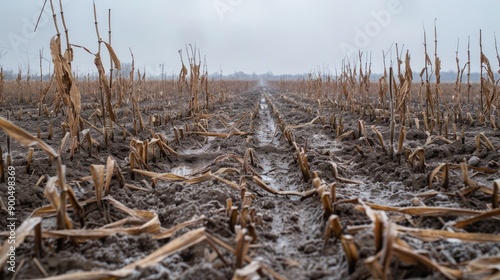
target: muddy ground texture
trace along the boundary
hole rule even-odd
[[[422,172],[402,159],[385,154],[370,126],[374,125],[382,134],[389,148],[389,124],[387,120],[363,117],[368,134],[367,140],[357,136],[359,114],[351,115],[326,100],[318,113],[318,102],[314,99],[262,87],[232,95],[227,102],[218,104],[205,112],[204,119],[210,132],[233,135],[222,137],[185,133],[183,138],[175,141],[174,129],[193,125],[195,120],[185,117],[151,128],[168,140],[168,145],[179,154],[160,157],[158,149],[155,160],[151,154],[148,164],[154,172],[175,174],[190,178],[225,168],[238,171],[220,174],[221,178],[246,188],[252,196],[251,207],[263,222],[255,225],[257,240],[249,247],[248,256],[288,279],[368,279],[372,276],[363,261],[376,253],[370,219],[352,203],[341,203],[335,208],[345,232],[352,232],[360,259],[351,274],[340,240],[332,237],[326,243],[323,236],[326,222],[322,205],[316,194],[305,196],[272,194],[257,185],[251,177],[256,176],[274,190],[303,192],[313,188],[311,179],[305,180],[298,165],[295,148],[290,145],[277,124],[285,123],[292,128],[297,145],[305,148],[310,168],[326,184],[337,183],[337,201],[358,198],[365,202],[396,207],[426,206],[486,210],[491,206],[491,197],[480,190],[463,196],[457,192],[465,188],[461,169],[451,169],[449,187],[443,190],[441,180],[436,180],[429,189],[428,175],[441,163],[460,164],[464,159],[470,166],[494,169],[496,173],[479,172],[469,169],[469,174],[477,184],[492,189],[493,181],[499,178],[500,132],[486,127],[465,124],[465,143],[458,139],[449,144],[439,140],[427,145],[428,137],[421,128],[408,128],[405,146],[410,149],[424,146],[426,167]],[[101,135],[92,129],[90,133],[101,145],[100,150],[95,147],[90,158],[84,146],[71,161],[67,152],[63,152],[63,162],[66,166],[68,182],[81,202],[95,197],[93,182],[89,178],[91,164],[106,164],[107,156],[112,156],[118,164],[129,187],[122,187],[114,176],[111,182],[110,196],[130,208],[157,213],[162,228],[168,229],[187,221],[205,216],[201,223],[179,229],[170,238],[155,240],[150,233],[134,235],[118,233],[103,238],[78,242],[66,238],[61,249],[54,238],[43,238],[43,256],[35,260],[33,236],[17,248],[17,272],[15,276],[4,267],[3,277],[21,279],[45,278],[44,274],[37,264],[50,276],[93,270],[113,271],[146,257],[162,246],[193,229],[204,227],[207,232],[234,247],[236,235],[230,227],[226,207],[227,200],[232,198],[233,206],[242,207],[241,191],[218,179],[213,179],[197,184],[159,180],[153,185],[151,178],[140,174],[132,178],[129,165],[130,139],[135,138],[141,140],[152,138],[149,128],[134,137],[128,135],[125,140],[117,129],[113,140],[106,149]],[[172,254],[151,267],[137,267],[124,279],[231,279],[235,272],[236,260],[231,252],[218,246],[223,261],[205,241]],[[18,225],[30,216],[34,209],[51,204],[44,194],[45,179],[37,186],[40,176],[56,176],[55,166],[48,166],[48,156],[36,147],[31,174],[25,173],[27,148],[12,142],[13,165],[16,169],[16,197]],[[423,240],[411,235],[399,233],[400,237],[421,254],[446,267],[461,269],[470,261],[482,257],[500,255],[500,244],[489,242],[464,242],[454,239]],[[40,127],[42,139],[57,150],[64,133],[59,125],[66,117],[38,117],[37,108],[25,108],[21,120],[11,117],[14,123],[34,134]],[[413,216],[387,211],[388,217],[399,225],[414,228],[442,229],[453,228],[453,222],[468,218],[459,216]],[[446,279],[441,273],[422,265],[405,263],[394,257],[389,265],[392,279]],[[86,229],[96,229],[123,218],[123,214],[108,205],[109,220],[92,207],[86,214]],[[460,231],[473,233],[500,234],[499,218],[486,218],[465,227]],[[144,101],[141,105],[145,121],[151,115],[174,109],[157,102]],[[342,119],[344,133],[354,129],[353,136],[338,141],[336,131],[330,121],[332,115]],[[476,151],[475,138],[482,131],[497,149]],[[246,173],[240,161],[251,147],[255,160],[250,172]],[[132,115],[122,112],[116,115],[129,132],[133,134]],[[336,181],[330,162],[336,163],[341,177],[361,182],[352,184]],[[43,230],[55,230],[56,216],[44,217],[42,224]],[[90,101],[83,114],[87,119],[95,110]],[[54,137],[47,140],[47,130],[50,122],[54,123]],[[1,183],[0,190],[5,203],[6,183]],[[76,215],[69,209],[75,228],[79,227]],[[2,149],[6,152],[5,135],[0,136]],[[6,229],[6,220],[1,218],[0,230]],[[19,111],[19,106],[10,106],[13,112]],[[272,279],[264,270],[261,277]],[[355,149],[355,144],[362,148],[362,153]]]

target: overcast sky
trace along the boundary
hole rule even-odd
[[[456,40],[460,39],[459,55],[461,66],[465,63],[467,56],[467,39],[470,35],[473,71],[479,71],[479,29],[483,29],[483,43],[485,52],[496,69],[498,68],[494,46],[494,32],[500,32],[500,1],[494,0],[471,1],[467,0],[356,0],[350,1],[320,0],[158,0],[127,1],[123,0],[102,0],[97,2],[99,24],[101,36],[107,41],[107,18],[108,8],[112,13],[112,44],[122,62],[131,62],[129,48],[133,51],[137,67],[146,68],[149,74],[161,73],[159,65],[163,63],[166,74],[178,73],[180,69],[179,49],[184,49],[186,44],[196,44],[207,58],[209,74],[222,69],[225,74],[241,71],[260,74],[270,71],[276,74],[295,74],[318,70],[336,72],[346,55],[357,54],[358,49],[364,52],[365,57],[371,52],[373,64],[372,72],[382,72],[382,51],[392,49],[392,58],[395,59],[395,43],[411,52],[413,70],[419,71],[423,64],[423,25],[427,32],[429,54],[434,55],[434,19],[437,19],[439,48],[438,53],[442,61],[442,70],[455,70]],[[50,60],[49,45],[50,39],[56,32],[52,21],[50,5],[46,7],[37,31],[33,33],[34,26],[44,0],[3,0],[0,7],[0,63],[4,68],[25,69],[29,63],[33,72],[39,72],[38,52],[43,48],[43,57]],[[85,46],[93,52],[97,51],[92,2],[88,0],[64,0],[63,5],[71,43]],[[83,72],[94,71],[93,57],[82,50],[75,50],[74,69]],[[48,71],[48,62],[44,62],[44,71]]]

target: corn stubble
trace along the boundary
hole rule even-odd
[[[470,50],[467,63],[460,68],[457,46],[457,75],[453,96],[447,94],[447,85],[440,82],[441,61],[437,53],[437,28],[434,29],[434,62],[429,55],[426,34],[424,29],[424,66],[419,73],[420,84],[414,82],[410,54],[396,46],[396,67],[386,70],[384,53],[384,74],[374,83],[370,82],[371,60],[360,52],[357,61],[343,60],[340,74],[310,73],[307,79],[292,81],[280,79],[275,86],[286,93],[279,98],[308,115],[310,120],[300,124],[290,124],[271,94],[265,92],[264,97],[277,123],[276,135],[288,145],[295,161],[294,170],[306,186],[303,191],[278,190],[260,174],[259,155],[254,148],[248,148],[241,154],[223,154],[192,174],[180,175],[155,168],[160,160],[174,161],[183,157],[180,147],[189,139],[205,144],[212,138],[224,139],[242,137],[250,143],[256,129],[254,123],[260,105],[231,117],[211,112],[215,104],[229,101],[238,81],[209,80],[206,60],[196,46],[186,45],[185,52],[179,51],[182,66],[177,79],[147,82],[145,72],[135,68],[131,50],[132,66],[127,78],[117,74],[122,65],[111,44],[110,18],[108,42],[100,38],[95,5],[94,14],[98,51],[94,53],[84,46],[71,45],[60,2],[61,17],[65,38],[61,38],[54,6],[50,0],[57,35],[49,41],[54,73],[50,81],[39,81],[38,117],[66,116],[61,125],[50,123],[47,134],[39,129],[36,137],[4,118],[0,118],[0,128],[12,139],[27,147],[26,173],[33,173],[42,160],[33,146],[48,154],[47,163],[55,162],[56,174],[39,180],[49,204],[36,209],[16,230],[16,247],[34,235],[33,253],[40,259],[50,247],[43,248],[48,240],[56,240],[57,250],[64,250],[65,240],[77,244],[119,233],[129,235],[147,235],[156,240],[170,239],[155,251],[114,271],[75,272],[46,278],[51,279],[110,279],[131,276],[137,268],[152,267],[171,255],[200,244],[212,250],[213,258],[234,269],[233,279],[253,279],[257,277],[286,279],[255,255],[262,239],[263,215],[254,202],[262,196],[313,198],[321,209],[325,252],[330,247],[342,248],[348,273],[352,274],[364,264],[374,279],[393,279],[398,264],[419,265],[438,272],[448,279],[499,278],[498,257],[483,257],[457,264],[444,263],[408,243],[410,237],[424,242],[451,239],[463,242],[500,242],[498,235],[490,233],[474,233],[464,230],[470,225],[489,219],[497,220],[500,215],[499,200],[500,179],[493,180],[493,185],[483,185],[476,176],[498,173],[498,168],[481,167],[448,161],[435,163],[432,159],[432,145],[465,145],[465,140],[473,140],[476,156],[498,152],[492,133],[485,131],[473,135],[464,132],[469,125],[498,130],[500,99],[495,72],[480,43],[481,77],[478,94],[473,91],[470,82]],[[333,154],[323,163],[331,173],[315,171],[317,164],[310,165],[310,158],[318,159],[317,152],[297,132],[306,129],[317,129],[320,124],[337,143],[357,141],[353,148],[363,161],[372,156],[396,160],[398,165],[407,165],[409,170],[427,175],[427,192],[415,194],[412,206],[399,207],[365,201],[357,197],[347,197],[345,190],[364,187],[371,180],[359,180],[346,175],[346,164]],[[221,240],[204,227],[211,220],[202,214],[164,229],[156,212],[129,208],[113,197],[112,184],[138,192],[153,192],[161,183],[163,187],[175,183],[197,187],[203,183],[218,184],[239,195],[239,201],[226,200],[224,224],[234,241]],[[97,156],[113,142],[115,133],[122,136],[129,152],[123,173],[116,158],[109,156],[105,163],[91,164],[85,181],[93,186],[94,196],[81,202],[68,181],[63,159],[68,151],[70,161],[84,148],[88,159]],[[93,55],[98,77],[96,81],[74,77],[72,48],[80,48]],[[476,193],[488,198],[484,208],[437,207],[424,205],[425,199],[440,196],[458,197],[471,206],[469,197]],[[369,223],[354,226],[342,209],[349,203],[367,216]],[[171,111],[172,103],[160,114],[140,102],[160,100],[167,97],[182,109]],[[424,217],[448,218],[442,229],[419,228],[419,220]],[[0,105],[7,102],[6,89],[11,90],[12,84],[4,79],[4,71],[0,68]],[[106,224],[96,228],[87,226],[87,215],[94,211],[105,218]],[[427,136],[418,146],[409,144],[408,137],[415,128]],[[41,139],[43,134],[52,141],[60,128],[63,137],[57,151]],[[94,105],[83,104],[80,92],[94,92]],[[103,43],[110,58],[109,78],[106,72],[101,51]],[[374,253],[366,257],[360,252],[365,242],[372,242]],[[15,82],[19,89],[32,88],[32,82],[23,83],[20,72]],[[12,116],[21,121],[32,113],[20,108]],[[8,248],[6,242],[0,249],[0,265],[5,265]],[[5,164],[0,146],[0,181],[4,183]],[[55,217],[55,228],[42,229],[42,221]],[[356,234],[361,230],[370,230],[372,239],[360,240]],[[127,182],[128,178],[135,182],[144,178],[151,180],[144,187]],[[24,104],[30,99],[20,90],[15,98]],[[467,69],[467,96],[462,90],[462,76]],[[7,143],[7,166],[12,164],[10,139]],[[86,120],[81,114],[87,105],[94,113]],[[111,214],[118,212],[124,217],[114,221]],[[128,117],[132,119],[130,128],[122,122]],[[169,140],[162,132],[167,130],[174,138]],[[349,115],[356,116],[354,125],[349,123]],[[231,167],[220,167],[224,161],[231,162]],[[240,128],[248,123],[248,131]],[[223,128],[214,130],[214,123]],[[50,100],[55,106],[49,109]],[[369,124],[372,133],[366,132]]]
[[[457,57],[458,70],[454,96],[447,93],[449,86],[441,83],[441,61],[437,53],[437,30],[435,26],[434,57],[433,62],[427,51],[426,35],[424,30],[424,44],[425,66],[420,72],[421,86],[415,93],[409,51],[403,56],[396,45],[397,61],[394,72],[391,66],[378,81],[378,104],[369,103],[374,99],[364,91],[366,78],[370,71],[359,57],[359,68],[344,60],[340,74],[328,84],[322,85],[328,76],[312,72],[307,79],[296,81],[282,80],[272,84],[288,94],[279,97],[296,108],[310,114],[308,107],[296,101],[304,97],[310,104],[317,103],[318,112],[324,111],[324,99],[331,107],[341,110],[342,114],[338,115],[319,116],[323,124],[323,129],[331,129],[336,143],[353,138],[359,140],[353,147],[362,160],[375,153],[378,157],[396,158],[399,165],[407,164],[410,170],[427,175],[427,192],[416,194],[415,207],[396,207],[362,201],[358,198],[334,200],[339,188],[363,183],[340,175],[339,168],[345,164],[329,160],[336,186],[329,187],[318,176],[318,172],[312,172],[312,183],[317,192],[326,219],[324,235],[326,248],[330,238],[341,239],[349,272],[355,271],[359,258],[357,250],[361,245],[351,245],[364,241],[350,238],[362,229],[372,228],[376,254],[363,260],[374,279],[392,279],[394,275],[390,271],[396,261],[411,265],[422,265],[439,272],[448,279],[460,279],[488,277],[495,279],[500,276],[492,264],[499,261],[494,257],[481,257],[478,262],[486,265],[476,265],[475,260],[456,265],[439,263],[402,240],[408,235],[425,241],[455,238],[463,242],[498,242],[498,235],[482,233],[470,233],[463,230],[469,225],[490,219],[498,219],[498,196],[499,182],[495,179],[492,186],[480,183],[474,176],[497,176],[499,164],[496,160],[491,160],[488,167],[478,167],[465,161],[461,163],[446,161],[437,163],[431,159],[434,145],[458,146],[465,147],[466,141],[472,140],[475,147],[474,156],[497,155],[498,148],[491,139],[498,127],[498,111],[492,112],[489,108],[492,99],[499,106],[498,86],[493,84],[495,80],[491,64],[481,49],[481,67],[485,74],[481,76],[480,94],[473,92],[470,80],[470,50],[468,62],[461,68]],[[471,208],[470,197],[475,193],[488,197],[486,207],[472,209],[426,206],[420,199],[426,199],[445,194],[457,198]],[[353,203],[370,218],[372,224],[365,226],[342,226],[344,217],[337,211],[344,203]],[[421,229],[411,216],[453,217],[445,226],[446,230]],[[285,139],[291,147],[299,148],[292,128],[284,122],[284,117],[279,114],[278,106],[272,105],[273,109]],[[415,128],[426,134],[428,139],[418,145],[408,143],[408,134]],[[357,117],[357,131],[346,129],[346,112]],[[464,132],[469,125],[481,127],[485,130],[474,135]],[[394,217],[399,217],[415,227],[410,228],[397,225]],[[467,95],[461,90],[463,73],[467,73]],[[366,133],[365,118],[376,123],[371,125],[372,135]],[[330,96],[317,100],[328,88],[332,88]],[[435,75],[435,83],[431,83],[431,75]],[[373,143],[379,144],[380,149],[373,148]],[[471,105],[480,108],[471,111]],[[489,125],[493,133],[487,131]],[[497,59],[500,65],[500,58],[497,54]],[[329,118],[329,125],[324,124]],[[390,135],[386,140],[383,135]]]

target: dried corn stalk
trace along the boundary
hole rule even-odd
[[[52,59],[54,67],[55,78],[59,94],[68,109],[68,120],[71,128],[70,130],[73,137],[77,136],[78,130],[78,121],[81,108],[80,99],[81,99],[79,90],[74,82],[70,61],[67,56],[62,56],[60,39],[58,36],[54,36],[51,40],[50,45]]]
[[[361,181],[360,181],[349,179],[344,178],[340,176],[338,172],[338,168],[336,163],[332,161],[329,161],[330,166],[331,165],[333,173],[334,178],[340,182],[350,184],[365,184]]]
[[[442,186],[444,188],[448,188],[449,184],[449,167],[448,163],[442,163],[444,164],[439,164],[431,173],[429,177],[429,181],[428,186],[430,190],[432,188],[432,184],[434,179],[438,174],[441,170]]]
[[[492,208],[494,209],[499,208],[499,195],[500,183],[500,179],[498,179],[494,181],[493,185],[492,202]]]
[[[359,259],[359,255],[353,237],[349,235],[344,235],[341,237],[342,245],[342,246],[346,255],[347,263],[348,263],[348,267],[349,275],[353,273],[356,267],[356,265]]]
[[[419,168],[417,169],[421,172],[424,172],[425,170],[426,165],[425,162],[425,149],[421,147],[418,147],[408,156],[408,160],[410,164],[411,167],[413,167],[413,164],[416,159],[418,159],[419,163]]]
[[[4,242],[0,249],[0,267],[4,267],[5,264],[9,257],[8,253],[12,251],[12,247],[16,248],[21,245],[24,241],[26,237],[30,235],[32,231],[41,231],[41,226],[42,218],[33,217],[27,219],[17,228],[14,236],[13,243],[9,242]],[[36,243],[35,246],[40,247],[40,248],[34,250],[40,250],[41,247],[41,243],[39,244]]]
[[[25,146],[31,146],[36,145],[47,153],[51,156],[55,158],[59,156],[50,146],[40,139],[35,137],[28,132],[21,128],[15,125],[9,121],[1,117],[0,118],[0,129],[4,130],[9,136],[16,140],[21,144]]]
[[[93,180],[95,190],[97,203],[99,211],[102,213],[102,200],[103,196],[104,180],[104,172],[105,168],[104,165],[92,165],[90,166],[90,170],[92,177],[92,182]]]
[[[270,187],[265,183],[258,177],[257,176],[253,176],[253,180],[257,185],[258,186],[264,190],[270,193],[280,195],[289,195],[304,196],[308,196],[316,191],[315,189],[310,189],[312,190],[302,192],[292,191],[278,191]]]
[[[384,153],[387,154],[387,152],[382,135],[375,126],[372,125],[371,127],[372,131],[376,134],[381,146]]]

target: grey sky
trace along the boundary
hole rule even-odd
[[[352,1],[322,0],[311,1],[299,0],[148,0],[136,1],[114,0],[102,0],[97,3],[101,36],[107,41],[107,10],[112,9],[113,46],[122,62],[130,62],[129,46],[134,54],[137,67],[146,68],[149,73],[160,73],[159,63],[164,63],[166,74],[179,73],[180,61],[177,51],[189,43],[196,44],[207,59],[210,74],[221,69],[227,74],[237,71],[264,73],[271,70],[274,74],[293,74],[326,69],[332,72],[339,68],[346,52],[356,52],[359,48],[367,54],[372,52],[373,72],[382,72],[382,50],[388,50],[393,43],[410,50],[413,70],[419,71],[423,64],[423,24],[427,30],[429,54],[434,55],[433,23],[437,17],[439,47],[438,54],[442,61],[442,70],[455,70],[456,39],[460,38],[459,54],[462,66],[466,59],[467,39],[470,35],[473,71],[479,71],[478,58],[479,28],[483,30],[484,51],[497,69],[494,46],[494,32],[500,30],[498,18],[500,2],[495,0],[472,1],[458,0],[356,0]],[[0,61],[4,68],[25,69],[29,60],[33,72],[38,72],[38,51],[44,47],[44,57],[49,59],[49,40],[55,33],[49,6],[36,33],[32,32],[43,0],[4,0],[0,6],[0,51],[6,54]],[[71,43],[85,46],[95,53],[97,47],[93,16],[92,1],[67,0],[63,2]],[[94,70],[93,57],[82,50],[76,50],[74,68],[86,72]],[[48,71],[48,63],[44,62],[44,71]],[[395,58],[395,46],[391,55]]]

